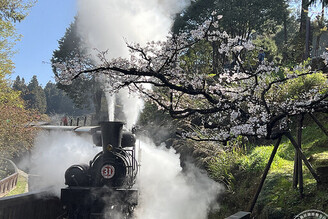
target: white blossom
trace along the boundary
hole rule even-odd
[[[291,69],[281,68],[274,63],[265,61],[253,68],[249,68],[240,57],[239,53],[252,54],[255,47],[252,42],[239,36],[230,37],[228,33],[219,29],[217,20],[223,18],[214,11],[211,20],[207,20],[189,33],[182,33],[178,36],[171,34],[163,41],[151,41],[144,46],[137,43],[128,43],[130,54],[129,59],[118,57],[107,61],[105,53],[99,53],[100,65],[95,67],[82,63],[89,57],[77,57],[68,62],[52,64],[58,71],[57,80],[65,84],[70,83],[75,76],[88,77],[88,74],[102,74],[108,78],[109,92],[116,92],[126,85],[132,92],[139,92],[142,97],[156,103],[159,109],[170,110],[178,117],[193,116],[202,118],[202,125],[209,124],[212,129],[204,130],[200,126],[198,131],[183,135],[186,137],[195,137],[199,134],[206,136],[213,136],[219,140],[223,140],[240,135],[251,135],[263,137],[269,137],[268,125],[276,115],[296,115],[300,113],[315,111],[312,106],[316,100],[320,102],[313,107],[327,108],[326,96],[328,89],[328,80],[320,87],[314,87],[295,98],[284,98],[282,94],[289,95],[283,88],[286,83],[298,77],[303,77],[302,73],[306,72],[307,74],[316,73],[309,66],[298,65]],[[229,63],[235,61],[234,67],[225,67],[219,72],[214,72],[213,68],[205,73],[203,68],[186,69],[183,65],[189,64],[182,59],[193,46],[200,41],[216,42],[219,46],[218,51]],[[165,87],[165,92],[160,93],[145,84],[160,88]],[[280,130],[286,128],[287,121],[278,121]],[[328,52],[322,55],[325,63],[328,64]],[[283,79],[276,75],[280,70],[285,75]]]

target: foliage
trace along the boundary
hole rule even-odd
[[[24,100],[26,101],[28,110],[29,109],[33,109],[38,111],[42,114],[46,112],[47,106],[46,98],[45,95],[44,91],[37,81],[37,77],[34,75],[31,80],[27,86],[27,92],[24,96]]]
[[[21,108],[22,108],[24,104],[23,103],[19,97],[20,95],[20,93],[11,89],[9,85],[7,80],[3,77],[0,76],[0,103],[5,104],[10,104],[15,105]]]
[[[16,79],[13,84],[12,88],[20,93],[21,98],[25,101],[25,106],[26,104],[27,109],[37,110],[38,111],[42,114],[46,112],[47,104],[47,103],[45,95],[43,88],[39,85],[37,78],[38,77],[34,75],[28,85],[25,84],[25,80],[22,77],[22,81],[18,75]]]
[[[314,180],[307,168],[303,164],[304,182],[304,196],[302,199],[298,191],[292,189],[292,179],[294,162],[295,149],[287,139],[283,139],[279,147],[276,155],[264,184],[253,213],[256,218],[291,218],[304,210],[313,208],[328,212],[327,204],[327,187],[316,185]],[[219,181],[231,179],[227,187],[228,189],[222,196],[221,207],[215,218],[223,218],[243,209],[247,209],[260,181],[260,177],[269,159],[273,146],[263,145],[259,146],[247,145],[248,150],[240,150],[241,145],[236,144],[237,149],[218,153],[215,159],[213,159],[209,166],[211,175],[214,179]],[[328,153],[327,146],[328,138],[313,121],[310,116],[306,116],[304,122],[302,141],[302,150],[308,159],[314,167],[324,164],[328,165]],[[316,116],[322,121],[327,121],[327,114],[317,114]],[[328,124],[323,124],[327,130]]]
[[[0,83],[0,156],[11,157],[31,147],[33,139],[33,131],[31,127],[26,127],[34,118],[32,113],[24,109],[24,103],[20,97],[20,92],[13,90],[5,77],[11,74],[14,66],[11,60],[11,57],[13,53],[12,47],[19,38],[15,31],[14,23],[20,21],[26,17],[29,8],[33,5],[34,1],[12,0],[2,0],[0,4]]]
[[[48,115],[53,114],[58,114],[77,115],[81,115],[85,114],[90,113],[90,110],[84,110],[77,108],[73,102],[67,95],[64,91],[58,88],[56,84],[49,82],[48,82],[44,88],[44,90],[47,102],[47,108],[46,112]]]
[[[316,92],[324,93],[327,92],[326,81],[327,80],[324,74],[319,72],[318,73],[299,78],[293,79],[294,80],[289,80],[288,83],[284,84],[281,88],[284,100],[285,99],[298,99],[305,95],[312,90],[316,90]]]
[[[277,46],[277,49],[279,53],[279,56],[281,53],[282,57],[282,63],[286,64],[287,63],[292,63],[295,61],[295,57],[292,54],[296,51],[293,51],[293,49],[292,40],[295,39],[298,34],[299,28],[297,20],[298,19],[294,16],[286,16],[284,20],[284,24],[281,26],[280,25],[277,32],[273,37],[273,38]]]
[[[29,8],[34,4],[34,0],[30,0],[26,1],[22,0],[1,0],[0,5],[0,64],[1,62],[0,69],[0,76],[2,77],[11,73],[14,67],[10,57],[14,54],[12,49],[16,42],[20,36],[16,34],[14,23],[19,22],[24,19],[27,15]]]
[[[259,48],[263,49],[265,53],[265,57],[269,62],[276,61],[278,64],[280,59],[281,59],[278,55],[278,49],[276,45],[274,40],[268,35],[264,35],[256,38],[253,42],[256,47]],[[278,62],[277,61],[278,59]]]
[[[13,83],[12,88],[17,91],[19,91],[22,98],[24,98],[24,96],[27,92],[27,85],[25,84],[25,80],[23,77],[21,80],[20,76],[17,76],[14,82]]]
[[[0,156],[7,157],[11,157],[15,155],[18,155],[32,147],[33,143],[34,133],[33,128],[28,126],[29,123],[37,119],[35,114],[24,109],[24,105],[23,101],[19,98],[19,93],[11,90],[9,85],[4,93],[3,89],[0,96],[1,102],[0,100]],[[6,98],[1,98],[4,95]],[[12,99],[7,98],[9,97],[12,97]]]
[[[285,83],[273,85],[271,91],[268,92],[266,96],[267,99],[273,102],[280,103],[291,101],[302,101],[306,103],[311,103],[312,98],[316,98],[316,95],[324,94],[328,92],[327,82],[327,78],[326,74],[320,71],[312,72],[311,67],[308,62],[304,62],[303,64],[290,68],[287,67],[283,69],[270,77],[275,78],[281,78],[281,80],[289,79]],[[302,75],[302,78],[297,76]]]
[[[44,88],[38,85],[38,82],[36,76],[32,78],[28,85],[25,84],[25,79],[17,76],[15,81],[13,83],[12,88],[20,93],[21,98],[25,101],[25,104],[28,109],[35,109],[42,113],[47,113],[48,115],[55,114],[64,114],[76,116],[79,115],[84,115],[90,113],[92,109],[86,110],[88,109],[83,109],[77,108],[71,99],[67,95],[64,91],[58,88],[56,84],[48,82]],[[46,105],[46,111],[44,108]]]
[[[209,172],[212,178],[219,182],[224,183],[229,192],[233,192],[235,188],[234,187],[236,182],[234,181],[236,180],[233,174],[232,170],[238,168],[237,164],[238,162],[244,154],[244,152],[239,148],[233,148],[233,150],[231,151],[222,151],[214,158],[209,162]]]
[[[190,73],[191,75],[196,72],[199,72],[199,74],[205,74],[212,71],[212,63],[213,55],[212,48],[209,42],[203,41],[201,41],[189,49],[185,54],[181,56],[181,64],[180,62],[181,68],[183,68],[186,72],[186,74]]]
[[[249,0],[241,2],[236,0],[223,1],[221,0],[196,0],[198,1],[193,1],[189,7],[175,18],[175,21],[172,29],[176,33],[183,31],[195,29],[199,25],[211,17],[211,12],[216,10],[218,14],[223,15],[223,18],[220,23],[221,28],[223,29],[233,36],[241,36],[245,38],[250,36],[251,32],[254,31],[261,33],[272,30],[278,25],[282,23],[282,18],[284,14],[288,14],[287,8],[288,6],[285,0],[274,1],[256,0]]]

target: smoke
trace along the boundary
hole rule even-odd
[[[110,93],[105,91],[105,94],[108,106],[108,115],[109,121],[114,121],[115,117],[115,101],[116,99],[114,94],[110,94]]]
[[[50,131],[52,132],[40,132],[36,138],[29,163],[29,189],[33,191],[46,189],[59,196],[61,188],[65,187],[64,181],[64,174],[67,168],[75,164],[79,164],[83,163],[88,164],[93,158],[101,149],[93,146],[91,138],[86,136],[78,136],[71,132]]]
[[[144,106],[143,101],[142,99],[135,94],[131,93],[126,89],[124,89],[119,92],[120,98],[122,98],[124,100],[122,104],[123,104],[123,112],[126,118],[126,127],[128,130],[132,130],[131,129],[136,123],[139,115]]]
[[[126,46],[125,41],[143,43],[153,40],[163,40],[170,30],[174,15],[182,11],[186,6],[190,4],[190,0],[109,0],[78,0],[78,28],[86,43],[89,48],[104,51],[108,49],[110,58],[117,57],[125,57],[129,54]]]
[[[95,60],[97,60],[97,52],[108,50],[108,58],[123,57],[128,57],[129,53],[125,42],[137,42],[144,45],[147,41],[164,40],[170,30],[172,24],[172,20],[176,14],[182,11],[186,6],[190,4],[190,0],[98,0],[78,0],[78,18],[77,22],[79,32]],[[123,103],[123,110],[126,117],[126,124],[131,124],[136,122],[137,116],[143,107],[143,101],[135,95],[129,94],[127,90],[123,90],[116,94],[122,99],[126,99]],[[115,96],[105,95],[109,104],[109,117],[111,121],[113,117],[114,102]]]
[[[191,164],[188,165],[187,171],[182,173],[180,165],[179,156],[173,149],[168,149],[165,147],[157,147],[149,141],[141,141],[142,154],[140,175],[138,183],[140,192],[139,204],[135,212],[136,218],[141,219],[151,219],[155,218],[160,219],[182,219],[186,218],[191,219],[203,219],[207,218],[208,213],[211,207],[219,207],[212,205],[217,202],[215,201],[222,188],[219,184],[208,178],[206,174]]]

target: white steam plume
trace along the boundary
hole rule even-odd
[[[132,130],[131,129],[136,123],[139,115],[144,106],[143,102],[136,94],[130,93],[129,92],[127,89],[124,89],[119,92],[120,97],[124,100],[123,105],[123,112],[126,118],[126,127],[128,130]]]
[[[65,187],[64,182],[64,173],[71,165],[78,164],[88,164],[93,158],[102,148],[94,147],[91,138],[86,136],[82,137],[70,132],[64,132],[53,131],[49,132],[40,132],[36,138],[34,147],[32,153],[29,168],[30,175],[34,177],[29,180],[31,191],[46,189],[52,188],[51,189],[53,193],[59,196],[61,188]]]
[[[170,30],[174,15],[182,11],[186,6],[190,4],[190,0],[100,0],[78,0],[78,28],[79,32],[85,41],[87,48],[90,48],[90,53],[93,54],[95,60],[97,60],[97,51],[104,51],[108,50],[108,58],[121,57],[128,57],[128,50],[125,41],[130,42],[137,42],[144,45],[147,41],[164,40]],[[133,127],[131,123],[136,122],[139,112],[143,106],[142,101],[135,95],[128,95],[128,90],[122,90],[118,95],[128,101],[123,101],[123,108],[129,128]],[[113,97],[106,95],[108,104],[112,102]],[[110,110],[115,107],[109,106]]]
[[[111,94],[105,90],[105,94],[108,106],[108,115],[109,121],[114,121],[115,117],[115,102],[116,98],[114,94]]]
[[[78,27],[80,32],[86,41],[88,47],[92,49],[97,49],[101,51],[104,51],[108,49],[110,58],[122,56],[125,57],[129,54],[124,39],[130,42],[144,43],[153,40],[163,40],[170,30],[172,23],[172,19],[174,15],[182,11],[190,2],[190,0],[109,0],[78,0]]]
[[[135,212],[136,218],[141,219],[192,219],[206,219],[209,211],[211,207],[219,207],[212,205],[216,203],[216,199],[222,188],[220,185],[209,178],[197,168],[191,165],[183,174],[179,162],[179,155],[172,149],[169,150],[164,147],[159,148],[149,141],[146,143],[141,141],[142,155],[139,182],[140,195],[139,204]]]

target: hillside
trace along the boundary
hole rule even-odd
[[[287,138],[283,138],[257,201],[253,213],[256,218],[268,218],[272,219],[277,218],[292,218],[302,211],[310,209],[316,209],[324,212],[328,212],[328,184],[318,185],[306,166],[303,163],[304,185],[304,190],[302,198],[298,189],[293,189],[293,173],[295,149]],[[248,144],[236,148],[229,152],[223,152],[216,157],[209,165],[209,172],[214,179],[225,184],[227,189],[223,196],[220,197],[220,211],[212,214],[210,218],[224,218],[239,211],[247,211],[250,203],[255,193],[265,167],[272,151],[274,142],[263,144]],[[302,149],[305,155],[315,169],[319,167],[328,165],[328,138],[309,116],[305,116],[302,139]],[[328,115],[321,114],[317,116],[326,129],[328,128]],[[291,128],[293,136],[296,136],[295,128],[293,124]]]

